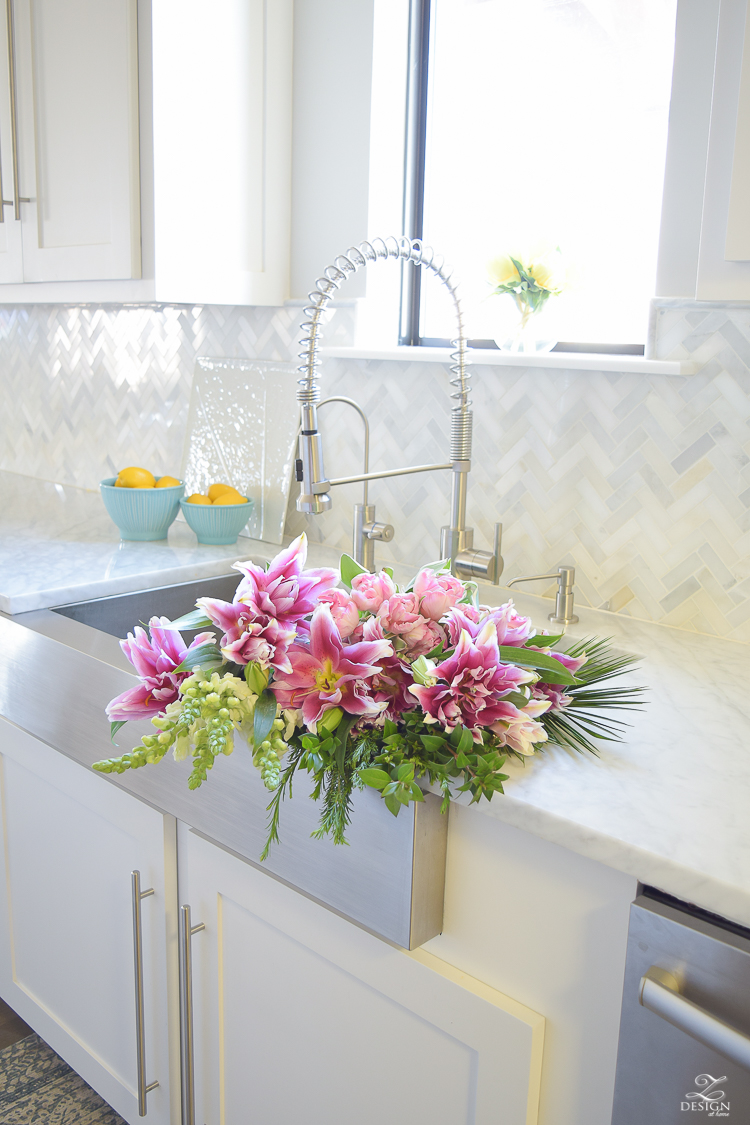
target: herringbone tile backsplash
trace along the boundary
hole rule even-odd
[[[655,308],[654,356],[693,360],[698,374],[675,376],[473,365],[474,457],[468,510],[477,546],[489,546],[496,519],[504,523],[505,576],[548,571],[563,562],[577,566],[577,594],[582,603],[698,631],[750,642],[750,305],[660,300]],[[144,464],[172,473],[181,463],[192,374],[196,355],[290,359],[295,352],[300,310],[172,307],[23,307],[0,310],[0,468],[89,488],[124,464]],[[360,401],[371,417],[371,469],[447,459],[449,399],[447,370],[440,364],[328,360],[323,366],[323,394],[345,394]],[[378,557],[423,563],[437,557],[439,528],[449,514],[449,472],[375,482],[369,491],[379,519],[395,524],[396,540],[380,547]],[[337,403],[320,411],[326,433],[326,468],[329,475],[351,475],[361,463],[360,421]],[[350,545],[351,504],[360,500],[361,485],[334,489],[334,509],[321,518],[305,520],[292,510],[286,527],[347,550]],[[325,330],[325,344],[345,345],[352,340],[353,311],[341,307]]]

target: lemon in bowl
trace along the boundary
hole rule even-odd
[[[254,506],[253,502],[230,485],[211,485],[207,495],[197,493],[181,500],[180,504],[184,518],[197,537],[200,543],[211,545],[225,545],[235,543],[240,532],[249,520]]]
[[[117,477],[107,478],[100,482],[100,491],[108,513],[119,530],[122,540],[153,541],[165,539],[169,528],[178,513],[180,500],[184,492],[184,483],[173,477],[156,477],[147,470],[132,466],[121,471]]]

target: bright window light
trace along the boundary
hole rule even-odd
[[[676,0],[432,0],[430,75],[425,176],[424,238],[451,262],[462,284],[470,338],[494,338],[498,302],[512,302],[509,296],[487,298],[486,262],[493,256],[542,242],[559,246],[568,269],[567,291],[547,302],[557,340],[611,344],[642,344],[645,339],[649,301],[654,289],[675,32]],[[437,286],[422,286],[420,336],[445,339],[454,333],[450,308]]]

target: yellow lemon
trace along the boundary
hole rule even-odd
[[[140,488],[151,488],[155,487],[155,478],[149,471],[139,467],[127,467],[120,471],[115,482],[115,487]]]
[[[212,502],[215,502],[218,497],[222,492],[231,491],[236,491],[233,487],[224,483],[214,483],[209,487],[207,495]]]
[[[230,505],[234,505],[247,503],[247,498],[243,496],[235,489],[229,488],[220,493],[218,497],[213,502],[214,506]]]
[[[159,478],[156,483],[155,487],[159,488],[180,486],[181,482],[172,476],[166,475]]]
[[[210,505],[211,501],[208,497],[202,494],[196,493],[187,498],[188,503],[203,505]]]

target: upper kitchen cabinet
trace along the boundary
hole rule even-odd
[[[4,222],[0,223],[0,303],[159,302],[280,305],[289,295],[293,0],[70,0],[8,0],[8,28],[0,28],[0,155]]]
[[[3,135],[4,224],[9,233],[3,271],[5,281],[41,282],[140,277],[140,196],[139,192],[137,0],[16,0],[8,0],[6,32],[9,49],[6,54],[9,129]]]

